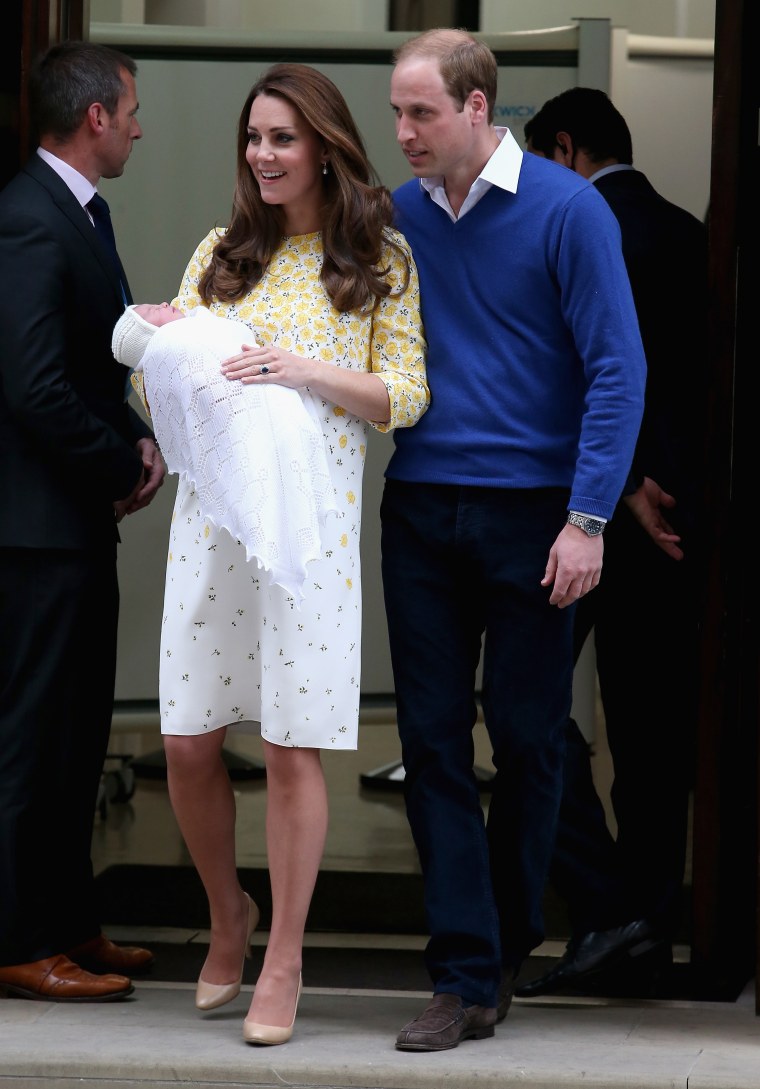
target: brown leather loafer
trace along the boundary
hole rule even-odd
[[[67,951],[67,956],[73,961],[88,972],[98,974],[114,972],[129,976],[138,975],[147,971],[154,962],[153,952],[143,948],[132,946],[119,946],[101,934],[94,938]]]
[[[83,1002],[112,1001],[122,999],[134,991],[134,987],[129,979],[120,975],[95,975],[87,972],[64,955],[60,954],[40,961],[0,968],[0,991],[27,998],[60,1002]]]
[[[496,1009],[474,1005],[465,1007],[459,994],[436,994],[423,1013],[404,1027],[397,1037],[396,1048],[400,1050],[425,1051],[435,1051],[454,1048],[463,1040],[493,1037],[497,1013]]]

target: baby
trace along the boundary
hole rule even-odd
[[[151,328],[151,336],[153,328],[158,328],[169,322],[186,317],[183,311],[167,302],[163,302],[159,304],[137,304],[127,309],[133,311],[135,316],[147,323]]]
[[[170,473],[181,474],[194,486],[203,515],[244,544],[247,559],[253,559],[301,603],[307,562],[322,556],[320,528],[327,514],[336,510],[318,411],[310,393],[274,383],[251,385],[226,378],[220,365],[253,339],[249,325],[212,314],[202,305],[186,314],[166,302],[158,304],[139,304],[128,307],[115,326],[112,341],[113,357],[133,370],[133,382],[151,416],[153,429]]]

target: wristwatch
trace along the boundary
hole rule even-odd
[[[606,523],[605,521],[574,512],[568,512],[567,523],[581,528],[589,537],[594,537],[603,533]]]

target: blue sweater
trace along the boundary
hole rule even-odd
[[[453,223],[414,179],[394,191],[398,226],[410,243],[420,275],[422,316],[428,343],[427,374],[432,397],[429,409],[415,426],[394,432],[395,448],[385,476],[405,481],[517,488],[560,487],[569,489],[568,508],[609,519],[627,478],[642,416],[646,366],[617,221],[596,189],[570,170],[535,155],[524,154],[516,195],[493,185],[475,207]]]

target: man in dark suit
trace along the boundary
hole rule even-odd
[[[592,777],[588,746],[575,721],[568,721],[564,789],[551,880],[568,905],[572,934],[565,954],[547,974],[518,986],[517,995],[532,996],[583,985],[593,975],[598,989],[614,977],[599,973],[652,949],[651,964],[667,964],[681,913],[698,684],[699,516],[706,395],[706,339],[707,241],[704,223],[659,195],[642,172],[634,169],[631,134],[623,117],[602,90],[577,86],[548,101],[525,126],[527,148],[590,179],[617,217],[647,360],[645,409],[628,487],[607,529],[603,577],[598,587],[578,603],[575,620],[576,661],[589,634],[594,633],[598,680],[614,774],[611,797],[618,835],[611,837]]]
[[[108,741],[113,706],[118,608],[117,521],[151,502],[166,472],[149,428],[127,403],[123,367],[111,355],[111,332],[131,296],[113,242],[101,240],[87,207],[101,178],[120,177],[140,128],[136,115],[135,63],[129,58],[99,44],[71,41],[52,47],[34,67],[31,89],[39,136],[38,151],[0,195],[0,470],[4,484],[0,534],[0,992],[59,1001],[98,1001],[122,998],[133,990],[129,976],[146,968],[154,958],[148,950],[114,945],[101,931],[90,854],[97,793]]]

